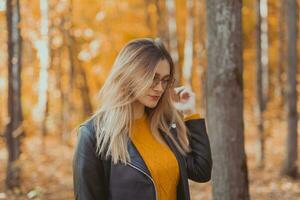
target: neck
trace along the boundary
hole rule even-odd
[[[145,110],[145,106],[139,102],[137,101],[133,103],[133,111],[134,119],[136,119],[141,118],[144,114]]]

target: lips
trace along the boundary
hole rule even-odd
[[[160,96],[153,96],[149,95],[149,96],[151,99],[156,101],[159,100]]]

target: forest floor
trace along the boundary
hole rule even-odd
[[[5,143],[2,139],[0,143],[0,199],[18,200],[29,199],[52,200],[69,200],[74,199],[73,193],[72,170],[72,162],[73,150],[76,138],[75,135],[71,146],[64,145],[54,136],[47,136],[45,145],[42,144],[40,137],[36,136],[31,136],[24,140],[23,153],[21,157],[20,163],[22,170],[22,188],[13,192],[5,191],[4,183],[6,162],[7,156]],[[285,177],[281,177],[279,173],[282,163],[285,149],[286,123],[281,119],[274,117],[277,113],[267,116],[268,119],[265,124],[266,130],[266,137],[265,154],[266,162],[264,170],[256,168],[255,157],[255,145],[257,136],[253,118],[245,116],[245,139],[247,158],[250,192],[250,196],[252,200],[295,200],[300,198],[300,180],[295,180]],[[191,200],[208,200],[212,199],[211,190],[211,181],[207,183],[196,183],[190,180]],[[298,165],[300,169],[300,161]]]

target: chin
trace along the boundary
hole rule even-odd
[[[155,108],[157,104],[148,104],[144,106],[151,108]]]
[[[155,108],[158,104],[158,102],[150,102],[152,103],[148,102],[150,103],[145,104],[145,106],[151,108]]]

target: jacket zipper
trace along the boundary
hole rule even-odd
[[[130,163],[128,163],[128,165],[144,174],[145,175],[150,179],[153,184],[155,192],[155,200],[159,199],[157,197],[157,192],[156,187],[154,181],[151,176],[150,176],[145,172],[141,169],[134,165]]]

